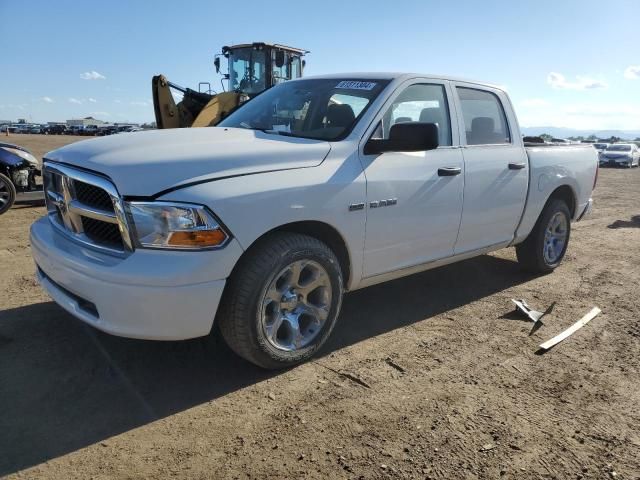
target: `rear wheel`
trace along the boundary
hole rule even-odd
[[[548,202],[530,234],[525,241],[516,246],[516,252],[519,263],[529,270],[539,273],[548,273],[554,270],[562,261],[569,243],[571,224],[571,214],[565,202],[557,199],[553,199]]]
[[[4,175],[0,173],[0,215],[6,212],[12,206],[15,201],[16,196],[16,192],[15,187],[10,179]]]
[[[273,369],[289,367],[307,360],[323,345],[335,325],[342,301],[343,285],[341,268],[335,255],[328,246],[315,238],[299,234],[281,232],[271,235],[253,247],[242,259],[229,280],[217,319],[223,338],[232,350],[240,356],[262,368]]]

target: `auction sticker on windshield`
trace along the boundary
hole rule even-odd
[[[365,90],[372,90],[376,86],[376,82],[352,81],[342,81],[334,88],[339,89]]]

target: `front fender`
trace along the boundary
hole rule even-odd
[[[333,228],[343,237],[351,262],[349,289],[360,281],[362,273],[362,260],[364,245],[366,211],[349,211],[349,204],[366,201],[366,183],[360,162],[355,154],[341,160],[334,154],[319,166],[310,168],[257,174],[214,181],[189,187],[169,193],[158,200],[190,202],[207,205],[225,225],[245,250],[264,234],[280,226],[296,222],[312,221],[327,224]]]

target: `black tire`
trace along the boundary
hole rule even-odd
[[[9,178],[2,174],[0,174],[0,215],[4,214],[8,210],[12,207],[15,201],[16,195],[16,191],[15,187],[13,183]]]
[[[228,281],[216,319],[221,333],[228,346],[241,357],[264,369],[278,369],[290,367],[305,361],[314,355],[330,335],[336,322],[342,302],[343,286],[342,272],[336,256],[328,246],[314,237],[295,233],[277,232],[261,240],[242,257]],[[264,305],[263,301],[267,291],[283,270],[296,261],[314,261],[323,268],[329,279],[330,285],[326,287],[331,293],[330,305],[327,305],[328,316],[308,345],[295,350],[286,351],[279,349],[268,339],[263,327],[262,318]]]
[[[537,221],[533,229],[525,241],[516,246],[516,251],[518,262],[528,270],[537,273],[549,273],[559,266],[566,252],[569,243],[571,228],[571,215],[568,207],[564,201],[557,199],[550,199],[544,209]],[[566,223],[566,239],[563,247],[558,257],[552,262],[548,261],[544,254],[545,244],[545,233],[551,221],[557,214],[564,215]]]

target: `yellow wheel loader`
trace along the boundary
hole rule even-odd
[[[152,91],[157,129],[214,126],[244,101],[281,82],[302,77],[305,61],[301,58],[309,51],[282,45],[256,42],[249,44],[240,44],[232,46],[223,46],[221,54],[216,55],[214,61],[216,72],[220,73],[221,56],[227,59],[228,73],[222,75],[221,83],[223,91],[219,93],[212,91],[209,82],[200,82],[198,91],[188,88],[184,88],[167,80],[163,75],[154,76],[152,80]],[[174,92],[183,97],[176,103]],[[228,83],[227,91],[224,91],[224,81]],[[203,91],[203,85],[208,87]]]

